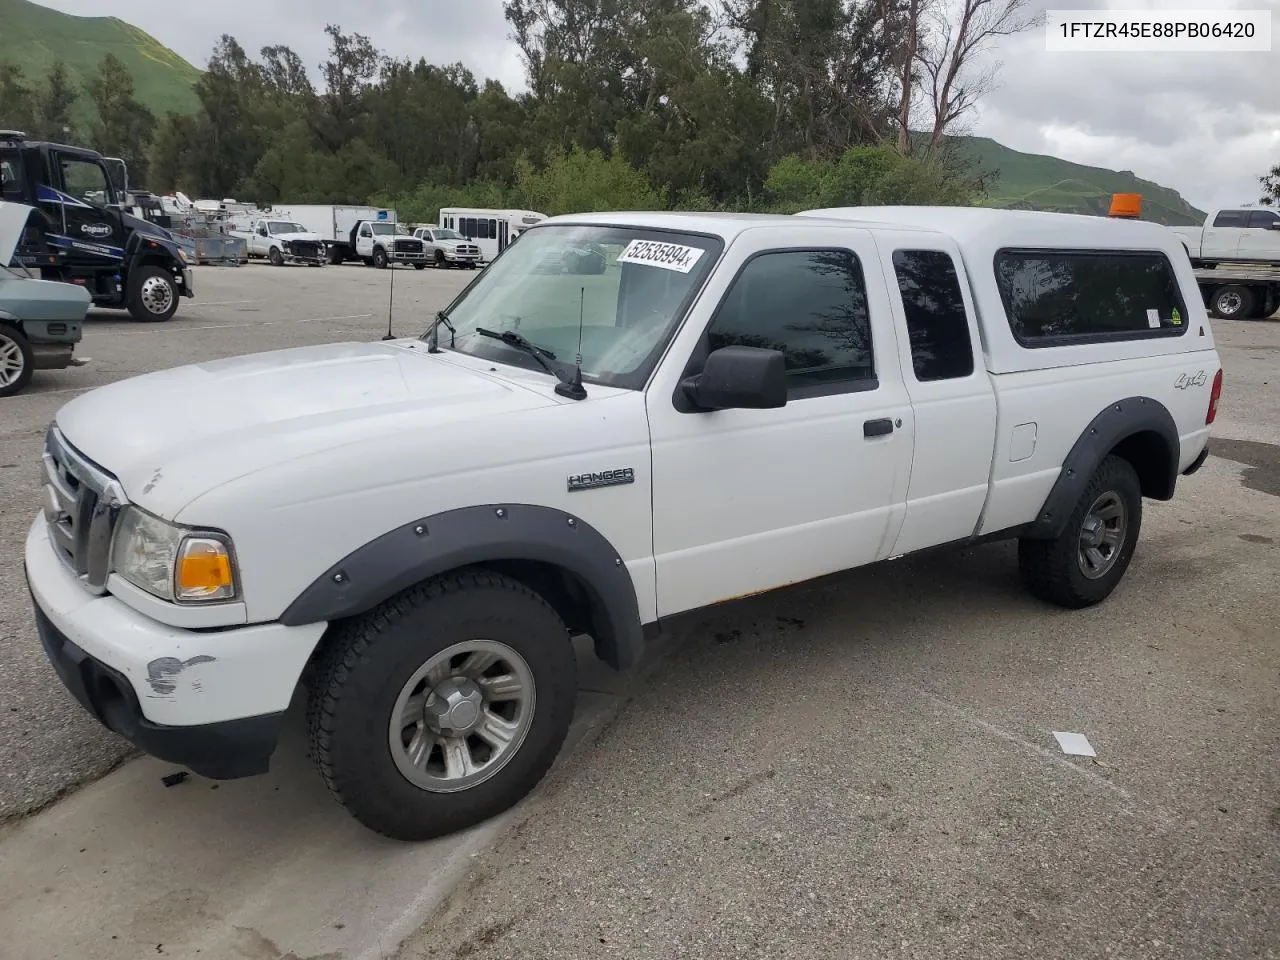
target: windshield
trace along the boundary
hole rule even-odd
[[[409,236],[408,232],[400,225],[387,222],[371,222],[369,225],[373,233],[379,235],[402,235]]]
[[[502,253],[445,312],[454,329],[439,329],[440,346],[500,362],[540,369],[528,355],[502,342],[476,334],[477,326],[500,332],[514,331],[555,356],[554,362],[571,372],[578,352],[580,322],[583,379],[592,382],[633,389],[641,388],[667,340],[724,247],[719,238],[628,227],[558,225],[531,229]]]
[[[302,233],[307,232],[304,226],[294,222],[278,221],[270,221],[269,226],[271,234]]]
[[[436,228],[431,231],[436,239],[451,239],[458,240],[463,239],[460,234],[453,230],[447,229]]]

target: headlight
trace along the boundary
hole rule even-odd
[[[292,241],[282,241],[282,246],[283,250],[287,252],[291,252],[292,245]]]
[[[184,265],[189,265],[189,260],[185,250],[178,246],[177,252],[180,259]]]
[[[162,599],[174,602],[201,602],[230,600],[236,596],[236,581],[230,543],[221,535],[172,525],[131,505],[123,512],[114,539],[112,561],[113,570],[134,585]]]

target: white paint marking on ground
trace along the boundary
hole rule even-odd
[[[194,331],[216,329],[255,327],[293,323],[332,322],[373,318],[370,314],[359,315],[337,316],[256,321],[217,324],[169,326],[148,328],[148,332]]]
[[[920,687],[912,687],[922,697],[973,725],[995,736],[1017,745],[1074,773],[1084,777],[1130,803],[1136,802],[1134,796],[1123,788],[1113,783],[1105,777],[1087,768],[1073,763],[1065,757],[993,724],[965,709],[949,702]]]
[[[197,307],[214,306],[239,305],[257,303],[263,302],[258,300],[226,300],[224,301],[196,301],[191,305]]]

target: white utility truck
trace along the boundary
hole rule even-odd
[[[1171,229],[1181,240],[1194,266],[1211,267],[1224,261],[1280,266],[1280,212],[1262,207],[1215,210],[1209,213],[1203,226],[1198,228],[1175,227]]]
[[[1145,500],[1170,500],[1179,479],[1204,463],[1223,379],[1213,333],[1180,240],[1155,223],[1019,211],[918,207],[834,209],[793,216],[623,212],[556,217],[533,227],[413,339],[314,346],[201,363],[119,381],[68,401],[47,430],[43,511],[30,526],[24,556],[40,639],[65,684],[93,716],[149,753],[215,779],[265,772],[298,683],[309,700],[310,747],[327,786],[362,824],[409,841],[456,831],[510,808],[544,776],[567,735],[577,690],[573,635],[589,635],[604,662],[624,670],[640,659],[646,633],[673,615],[937,546],[1016,538],[1021,578],[1034,596],[1068,609],[1102,603],[1120,583],[1138,547]],[[544,270],[583,248],[605,251],[606,269]]]
[[[390,224],[398,223],[396,211],[385,208],[349,205],[291,205],[273,208],[270,216],[295,221],[322,238],[329,263],[336,265],[358,259],[370,264],[369,255],[361,255],[357,248],[357,228],[365,221]]]
[[[282,266],[286,264],[302,264],[312,266],[323,266],[327,260],[324,238],[319,234],[294,221],[273,217],[255,218],[248,232],[232,231],[232,235],[246,239],[249,256],[267,260],[274,266]]]
[[[360,222],[352,232],[356,254],[366,265],[384,269],[397,263],[410,264],[421,271],[428,264],[424,242],[397,223],[364,220]]]
[[[437,267],[454,267],[475,269],[481,258],[481,249],[475,242],[467,240],[456,231],[448,228],[424,226],[415,229],[412,235],[423,241],[426,260]]]
[[[510,209],[454,207],[441,209],[438,215],[440,227],[456,231],[462,236],[480,247],[482,263],[489,263],[524,231],[548,218],[545,214],[528,210]]]

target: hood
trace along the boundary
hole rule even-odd
[[[264,353],[175,368],[120,381],[79,396],[61,408],[55,420],[69,443],[118,478],[130,500],[159,515],[172,518],[193,499],[215,487],[273,465],[381,435],[429,432],[453,421],[487,418],[558,403],[554,396],[445,360],[446,355],[428,355],[424,344],[416,340],[322,345]]]
[[[434,241],[439,246],[450,248],[455,248],[461,245],[466,245],[470,246],[475,245],[475,241],[464,239],[457,239],[447,238]]]
[[[273,238],[288,242],[299,241],[309,241],[318,243],[322,241],[321,235],[311,232],[290,232],[292,233],[272,234]]]
[[[147,234],[157,238],[172,242],[174,238],[172,232],[152,222],[125,213],[121,216],[126,229],[139,233]]]

